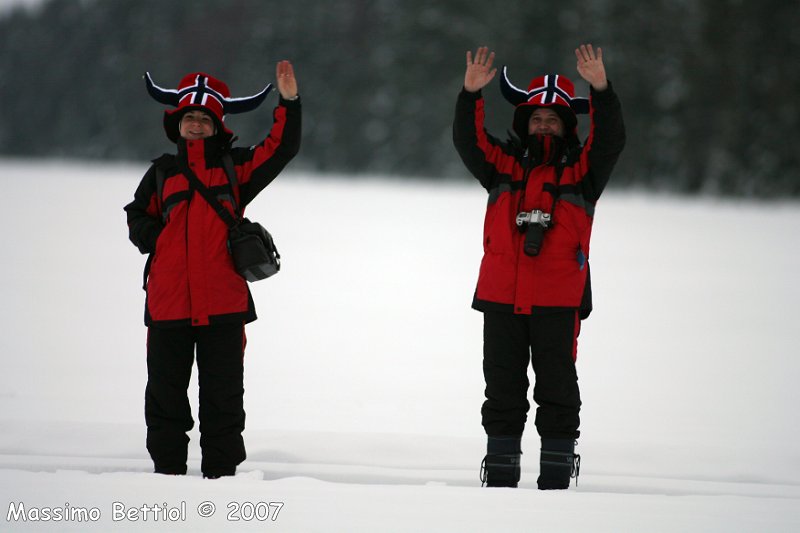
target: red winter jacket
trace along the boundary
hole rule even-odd
[[[475,309],[530,314],[539,308],[582,308],[584,318],[591,307],[588,283],[588,262],[591,232],[595,205],[624,146],[625,133],[619,101],[610,85],[604,92],[591,91],[591,132],[583,147],[573,133],[565,139],[555,163],[564,167],[557,185],[556,167],[540,155],[529,154],[517,143],[500,141],[484,130],[484,102],[480,92],[472,93],[462,90],[458,98],[453,129],[454,143],[465,165],[489,193],[484,229],[484,253],[473,303]],[[538,209],[553,215],[552,227],[545,232],[539,256],[531,257],[522,252],[525,236],[515,224],[518,212]]]
[[[255,308],[246,282],[235,270],[227,245],[228,227],[202,196],[191,188],[180,167],[185,163],[233,215],[233,205],[230,199],[233,194],[242,209],[274,179],[299,150],[301,127],[301,108],[299,100],[289,101],[281,99],[274,112],[274,123],[268,137],[260,144],[250,148],[230,148],[217,137],[188,141],[179,138],[177,155],[165,155],[155,160],[138,187],[133,201],[125,207],[131,240],[141,252],[150,254],[145,321],[148,326],[206,325],[223,322],[249,322],[256,319]],[[238,182],[237,190],[232,190],[221,161],[221,156],[224,150],[230,150]],[[156,167],[160,168],[164,179],[160,199],[157,190]]]

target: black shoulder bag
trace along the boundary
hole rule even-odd
[[[198,191],[226,224],[229,229],[228,249],[232,256],[236,271],[249,282],[253,282],[267,278],[277,273],[280,269],[280,255],[269,232],[260,224],[240,216],[237,221],[201,181],[187,165],[181,164],[182,170],[193,188]],[[235,175],[231,175],[233,168],[232,160],[222,160],[232,188],[236,186]],[[232,199],[235,211],[239,212],[234,195]]]

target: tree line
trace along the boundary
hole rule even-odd
[[[574,47],[587,41],[603,48],[607,72],[622,100],[629,140],[613,178],[613,185],[695,193],[769,197],[800,196],[800,152],[796,148],[800,79],[796,58],[800,49],[800,3],[781,0],[567,0],[535,3],[462,0],[443,0],[433,3],[416,0],[297,0],[290,2],[243,0],[51,0],[34,10],[13,10],[0,18],[0,96],[4,108],[0,127],[0,156],[63,157],[143,161],[172,150],[161,129],[162,107],[147,96],[142,75],[148,70],[163,87],[175,87],[185,72],[205,71],[226,81],[235,97],[252,94],[274,79],[275,62],[288,58],[294,63],[305,108],[302,150],[293,167],[326,173],[408,175],[440,180],[469,178],[452,146],[451,127],[455,98],[462,85],[466,50],[485,44],[496,52],[498,65],[507,65],[513,83],[524,88],[533,77],[546,72],[563,73],[575,81],[579,95],[589,91],[575,70]],[[258,111],[225,119],[244,145],[257,143],[271,125],[272,96]],[[502,138],[510,128],[512,111],[494,81],[485,91],[488,129]]]

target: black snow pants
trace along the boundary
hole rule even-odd
[[[199,412],[202,458],[201,470],[204,476],[215,477],[234,474],[237,467],[246,457],[242,434],[245,425],[243,371],[244,348],[246,341],[243,322],[196,327],[159,328],[151,326],[148,330],[147,355],[148,379],[145,394],[145,416],[147,427],[147,448],[154,463],[156,473],[185,474],[187,469],[188,432],[194,425],[187,393],[196,347],[199,393]]]
[[[579,435],[579,412],[581,404],[575,362],[580,320],[575,310],[552,310],[526,315],[484,311],[484,351],[483,368],[486,385],[486,399],[482,407],[482,423],[488,436],[519,436],[523,433],[530,405],[527,398],[529,386],[528,365],[532,363],[535,376],[533,398],[538,406],[535,423],[539,435],[544,438],[563,439],[576,439]]]

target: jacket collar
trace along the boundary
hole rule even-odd
[[[203,139],[189,141],[192,143],[198,143],[202,145],[205,159],[216,159],[220,157],[225,150],[230,150],[230,144],[221,140],[217,135]],[[189,152],[187,144],[187,140],[183,138],[179,138],[177,142],[177,152],[179,157],[186,158]]]

